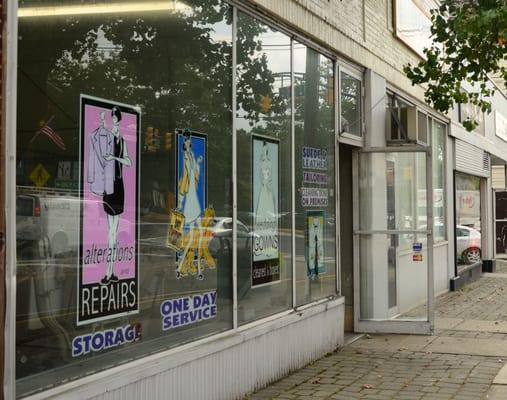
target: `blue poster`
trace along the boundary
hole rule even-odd
[[[187,231],[197,223],[198,218],[202,215],[206,205],[206,178],[207,174],[206,145],[206,136],[187,130],[182,131],[178,130],[176,135],[177,139],[177,185],[176,190],[177,210],[185,216],[183,230]]]
[[[176,275],[178,279],[189,276],[195,276],[200,280],[204,280],[204,269],[216,269],[216,262],[209,249],[209,244],[213,236],[213,227],[215,215],[214,209],[207,206],[207,139],[206,135],[185,129],[186,130],[176,130],[176,143],[177,147],[176,160],[176,207],[170,213],[170,218],[167,245],[176,251]]]

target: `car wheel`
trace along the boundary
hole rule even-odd
[[[481,250],[478,248],[467,248],[463,253],[463,259],[464,259],[466,263],[471,264],[478,262],[481,260]]]

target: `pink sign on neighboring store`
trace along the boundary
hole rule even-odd
[[[138,312],[138,213],[139,143],[140,113],[135,107],[107,100],[81,95],[81,178],[80,182],[81,204],[81,243],[78,280],[78,309],[77,324],[81,325]]]

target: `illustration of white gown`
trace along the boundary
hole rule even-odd
[[[275,198],[272,189],[272,177],[271,162],[266,145],[262,148],[262,153],[260,159],[260,168],[261,188],[259,193],[255,217],[255,225],[264,227],[260,229],[255,230],[260,233],[264,230],[266,234],[277,235],[277,229],[276,225],[277,221],[277,212]],[[266,258],[277,255],[278,249],[273,247],[269,248],[265,248],[262,252]],[[271,228],[266,227],[265,223],[269,223],[273,225]]]
[[[185,224],[189,225],[193,224],[196,220],[202,213],[201,205],[200,205],[197,192],[197,188],[198,182],[196,179],[196,175],[199,176],[199,167],[192,152],[191,151],[189,155],[186,151],[184,160],[188,173],[189,187],[188,192],[185,197],[185,203],[183,209],[183,213],[185,217]]]
[[[267,182],[263,182],[259,195],[259,198],[256,213],[256,223],[271,222],[276,221],[276,212],[274,198],[271,188],[271,181]]]

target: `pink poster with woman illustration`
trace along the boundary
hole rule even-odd
[[[78,311],[77,324],[81,325],[138,312],[138,214],[139,140],[140,112],[133,106],[87,96],[81,95],[81,142],[80,146],[81,166],[80,192],[81,196],[81,242],[78,281]]]

